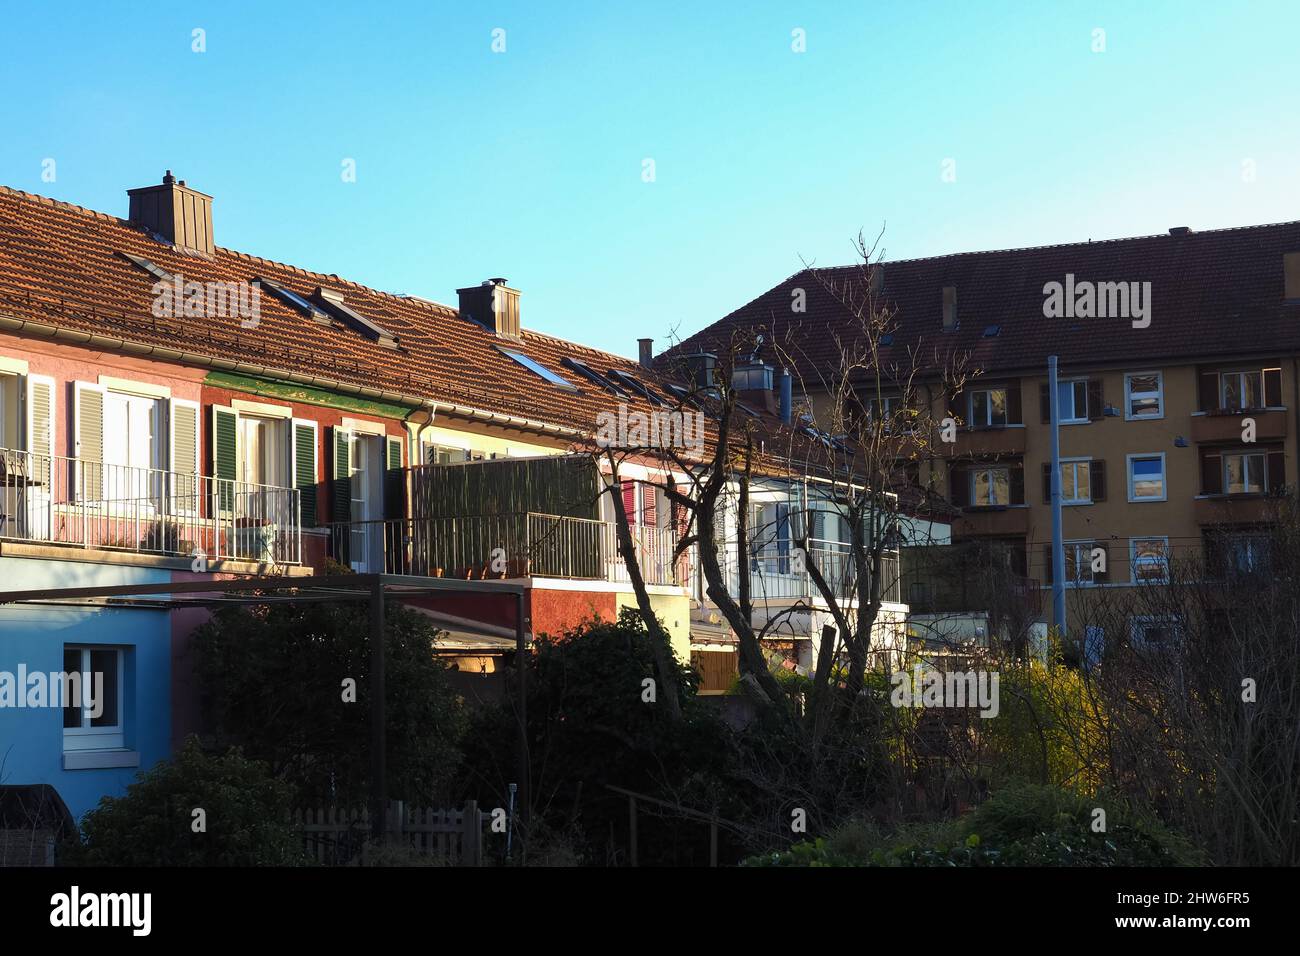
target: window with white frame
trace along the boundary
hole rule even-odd
[[[1223,488],[1226,494],[1239,494],[1262,493],[1266,490],[1266,455],[1261,452],[1243,452],[1239,453],[1224,453],[1223,458]]]
[[[160,480],[152,472],[162,466],[161,403],[156,397],[107,389],[103,398],[103,464],[104,496],[109,503],[146,502],[152,497],[153,487]]]
[[[1220,393],[1221,409],[1239,409],[1263,407],[1263,390],[1262,371],[1258,370],[1220,372]]]
[[[1168,579],[1168,537],[1136,537],[1130,539],[1130,550],[1133,583],[1166,583]]]
[[[1088,383],[1086,379],[1079,379],[1058,382],[1058,397],[1059,419],[1061,423],[1074,423],[1085,422],[1089,420],[1088,398]]]
[[[241,414],[238,421],[241,452],[238,465],[238,480],[249,484],[279,486],[286,486],[289,463],[288,421],[284,419],[259,417]]]
[[[1164,453],[1149,455],[1128,455],[1128,498],[1130,502],[1165,501],[1167,496]]]
[[[1071,459],[1061,461],[1061,492],[1063,504],[1091,504],[1091,459]]]
[[[1127,373],[1125,378],[1126,403],[1125,412],[1127,420],[1158,419],[1164,415],[1162,373],[1158,371],[1149,372]]]
[[[1177,619],[1169,616],[1157,616],[1139,615],[1130,618],[1130,637],[1132,645],[1138,649],[1151,650],[1161,650],[1169,647],[1177,640],[1179,628]]]
[[[973,506],[1006,506],[1010,504],[1010,473],[1007,467],[978,468],[970,474],[971,488],[970,500]]]
[[[64,645],[64,674],[80,673],[80,700],[64,700],[63,729],[65,751],[120,749],[125,746],[123,697],[126,653],[123,649],[102,645],[80,646]]]
[[[1006,388],[977,389],[970,394],[969,423],[973,428],[982,428],[1004,426],[1008,424],[1008,393]]]
[[[1094,584],[1093,559],[1094,541],[1084,541],[1068,542],[1064,543],[1065,571],[1065,584],[1079,586]]]

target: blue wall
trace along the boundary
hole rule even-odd
[[[30,671],[62,671],[64,644],[104,644],[126,648],[124,699],[125,746],[139,753],[139,768],[64,770],[62,714],[59,708],[21,709],[0,707],[0,785],[48,783],[56,788],[76,820],[96,806],[102,796],[123,794],[138,772],[169,756],[171,712],[171,626],[168,612],[156,610],[62,608],[26,605],[0,605],[0,669],[16,675],[20,662]],[[0,556],[0,590],[167,583],[172,578],[167,570]]]

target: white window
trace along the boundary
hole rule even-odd
[[[81,700],[64,701],[63,717],[64,751],[118,749],[125,747],[123,720],[123,701],[125,653],[122,649],[105,646],[65,646],[63,669],[66,674],[81,673]]]
[[[1074,423],[1085,422],[1089,420],[1087,379],[1079,379],[1058,382],[1058,397],[1059,417],[1061,423]]]
[[[133,509],[147,504],[161,485],[160,477],[152,472],[161,467],[162,443],[160,439],[160,401],[155,397],[108,390],[103,395],[103,469],[104,497],[110,504]]]
[[[1236,494],[1261,493],[1265,491],[1266,472],[1266,458],[1264,453],[1238,453],[1223,455],[1223,487],[1226,494]]]
[[[288,432],[285,420],[241,415],[238,420],[241,451],[238,468],[238,480],[250,484],[282,487],[287,485],[288,447]]]
[[[1158,419],[1163,417],[1163,389],[1162,372],[1148,372],[1130,373],[1125,375],[1126,403],[1126,416],[1127,420]]]
[[[975,428],[1003,426],[1008,424],[1007,390],[1003,388],[978,390],[971,393],[969,419],[970,425]]]
[[[1093,562],[1093,550],[1096,545],[1094,541],[1067,542],[1064,545],[1065,569],[1065,581],[1066,585],[1084,586],[1094,583]]]
[[[1130,539],[1130,549],[1132,573],[1133,583],[1166,583],[1168,579],[1168,537],[1143,537]]]
[[[1063,504],[1091,504],[1091,489],[1090,485],[1091,459],[1076,459],[1061,461],[1061,491]]]
[[[1010,474],[1008,468],[984,468],[971,473],[971,501],[974,506],[1006,506],[1010,504]]]
[[[1226,372],[1220,374],[1220,391],[1221,409],[1242,409],[1263,407],[1262,372],[1258,370],[1250,371]]]
[[[1165,470],[1165,454],[1161,453],[1153,455],[1128,455],[1128,498],[1130,502],[1163,501],[1167,498]]]

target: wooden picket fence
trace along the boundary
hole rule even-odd
[[[403,847],[421,856],[428,856],[450,865],[479,866],[483,858],[482,830],[485,814],[479,810],[476,801],[471,800],[457,810],[407,807],[403,801],[389,801],[385,811],[385,831],[389,846]],[[294,820],[302,832],[304,846],[309,858],[326,865],[366,864],[368,854],[374,852],[368,809],[352,810],[334,807],[296,810]]]

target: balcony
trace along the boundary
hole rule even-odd
[[[616,523],[591,519],[533,513],[350,522],[330,524],[330,555],[358,571],[462,579],[496,579],[539,577],[630,583],[628,572],[618,550]],[[630,529],[643,578],[648,585],[685,585],[689,576],[688,557],[673,558],[677,537],[671,529],[636,527]]]
[[[979,458],[1024,456],[1026,449],[1026,427],[991,427],[976,429],[963,429],[958,431],[952,450],[953,457],[970,457]]]
[[[1270,523],[1278,520],[1281,499],[1263,495],[1216,495],[1197,497],[1194,501],[1194,515],[1198,524],[1249,524]]]
[[[292,489],[9,449],[0,449],[0,540],[186,558],[202,555],[207,562],[228,560],[281,564],[301,563],[300,491]]]
[[[967,508],[953,520],[951,533],[954,538],[1015,536],[1023,537],[1028,534],[1030,519],[1030,509],[1022,506],[1009,506],[1007,507]]]
[[[769,545],[752,551],[749,563],[751,601],[756,605],[797,602],[823,603],[823,599],[806,567],[810,563],[821,573],[837,601],[855,601],[856,566],[847,543],[810,538],[806,558],[790,544]],[[902,603],[898,552],[887,552],[880,557],[882,601]],[[733,548],[726,550],[724,570],[732,597],[739,595],[740,575]]]
[[[1197,443],[1241,443],[1243,435],[1243,420],[1249,418],[1254,420],[1256,441],[1280,440],[1286,438],[1288,412],[1280,409],[1259,409],[1242,411],[1227,411],[1219,410],[1191,416],[1191,440]]]

